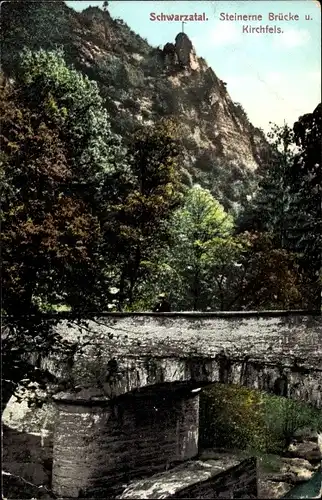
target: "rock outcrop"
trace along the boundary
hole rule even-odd
[[[163,51],[164,63],[165,67],[169,69],[174,67],[178,62],[177,54],[175,45],[172,43],[168,43],[164,46]]]
[[[191,41],[185,33],[179,33],[175,39],[175,49],[179,65],[184,68],[188,68],[192,70],[196,70],[199,69],[199,65],[196,53]]]
[[[294,456],[294,458],[283,457],[281,461],[281,467],[279,472],[271,475],[270,478],[271,481],[282,482],[294,484],[301,483],[307,481],[312,478],[313,474],[319,467],[319,465],[315,463],[314,465],[308,460],[298,457]]]

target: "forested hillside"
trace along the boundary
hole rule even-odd
[[[226,85],[195,51],[189,38],[183,33],[179,33],[175,40],[171,40],[162,48],[152,47],[120,19],[112,19],[108,10],[90,7],[79,14],[59,1],[54,3],[48,2],[17,2],[13,5],[8,3],[3,5],[2,66],[7,75],[14,75],[22,48],[53,50],[58,47],[63,47],[66,61],[98,84],[103,107],[107,109],[112,131],[121,135],[125,143],[140,126],[151,126],[163,117],[175,119],[182,155],[179,167],[181,180],[189,187],[196,181],[209,190],[228,209],[238,211],[243,201],[256,190],[257,182],[256,170],[261,166],[264,170],[270,158],[270,149],[262,131],[254,127],[249,121],[242,105],[233,101],[227,90]]]

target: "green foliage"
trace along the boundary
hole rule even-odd
[[[240,226],[244,229],[250,228],[264,232],[271,232],[274,236],[277,245],[286,249],[286,239],[289,222],[290,196],[290,188],[288,180],[288,175],[294,160],[293,131],[286,125],[283,127],[273,126],[271,131],[268,136],[270,140],[272,149],[272,158],[269,167],[264,171],[255,197],[250,203],[243,215],[244,220],[239,221]]]
[[[210,307],[210,298],[208,293],[209,281],[212,277],[209,273],[209,268],[216,258],[215,249],[219,247],[223,238],[228,237],[233,228],[232,218],[226,213],[221,205],[214,199],[209,191],[203,189],[198,185],[187,191],[187,193],[184,206],[175,213],[171,221],[173,243],[169,251],[167,265],[173,270],[170,275],[169,293],[171,289],[171,300],[178,308],[198,310],[203,310]]]
[[[299,255],[299,263],[304,273],[311,281],[311,304],[318,308],[320,307],[321,267],[322,234],[321,229],[322,223],[321,200],[321,156],[322,124],[321,103],[314,111],[301,117],[294,125],[294,139],[298,149],[289,177],[291,198],[290,209],[290,226],[288,234],[290,245]]]
[[[296,430],[307,427],[317,431],[322,424],[322,416],[320,411],[309,406],[289,399],[270,395],[258,391],[231,385],[215,384],[202,391],[200,406],[200,444],[204,447],[216,447],[233,448],[270,453],[281,453],[289,444]]]
[[[1,10],[2,22],[1,39],[2,69],[11,74],[17,74],[17,66],[20,52],[26,47],[33,51],[37,50],[41,47],[46,50],[63,45],[71,47],[72,43],[70,19],[68,7],[61,1],[50,2],[46,1],[29,2],[19,1],[12,3],[3,3]]]
[[[300,308],[302,304],[302,283],[294,255],[286,250],[275,248],[273,238],[267,233],[245,233],[237,235],[233,233],[234,226],[232,217],[226,213],[221,205],[212,196],[209,191],[196,186],[186,192],[184,207],[176,211],[169,222],[171,238],[168,245],[150,265],[154,280],[146,282],[143,295],[146,299],[145,308],[151,308],[155,297],[161,292],[165,293],[174,310],[254,310]],[[142,308],[145,301],[141,299],[139,304]]]
[[[276,248],[274,244],[274,238],[268,233],[243,233],[248,242],[248,249],[244,252],[241,264],[242,280],[236,291],[236,299],[241,309],[259,310],[280,309],[294,309],[301,308],[303,304],[302,289],[302,278],[298,271],[295,255],[288,251],[280,248]]]
[[[264,173],[257,192],[239,218],[238,223],[239,229],[270,233],[271,248],[275,248],[275,260],[279,259],[279,268],[290,277],[287,266],[294,276],[293,285],[289,282],[290,290],[290,296],[288,300],[283,299],[284,307],[296,304],[309,309],[320,307],[321,269],[321,253],[322,243],[320,227],[322,222],[321,211],[321,185],[320,181],[321,159],[320,151],[321,137],[321,113],[320,104],[313,113],[305,115],[298,120],[292,129],[286,125],[282,127],[273,126],[270,136],[273,153],[269,167]]]
[[[318,431],[321,427],[322,423],[322,416],[321,411],[310,406],[290,399],[277,397],[278,396],[262,396],[264,403],[264,413],[265,425],[274,432],[276,447],[280,442],[284,447],[289,445],[297,430],[307,428]]]
[[[17,106],[13,95],[9,96],[7,101],[3,100],[2,141],[3,145],[2,158],[2,176],[3,180],[2,199],[2,236],[5,243],[2,256],[4,265],[4,281],[7,291],[3,306],[6,313],[13,313],[17,307],[21,311],[28,311],[33,302],[33,296],[44,297],[56,303],[64,289],[62,283],[69,279],[68,269],[74,266],[74,270],[86,262],[88,252],[95,239],[96,221],[87,211],[83,202],[61,189],[61,186],[69,181],[70,175],[66,161],[66,150],[63,143],[59,140],[58,133],[43,123],[38,124],[30,110]],[[65,267],[66,275],[59,274]]]
[[[167,221],[180,202],[180,182],[177,165],[177,160],[180,152],[178,146],[175,133],[175,124],[170,121],[164,121],[152,129],[139,131],[134,137],[128,148],[129,170],[121,174],[117,184],[122,186],[122,191],[112,204],[106,216],[105,231],[105,238],[108,243],[112,238],[115,242],[114,254],[115,258],[114,264],[119,270],[119,307],[122,308],[127,301],[129,306],[133,306],[134,294],[143,278],[149,273],[152,261],[168,239],[168,232]]]
[[[120,146],[120,139],[111,132],[108,117],[96,83],[67,66],[62,51],[55,51],[47,52],[42,50],[35,52],[26,49],[22,54],[19,70],[18,84],[20,88],[20,99],[40,116],[39,118],[48,122],[59,129],[60,136],[66,144],[70,168],[77,172],[77,179],[79,183],[86,182],[87,193],[92,196],[91,187],[95,190],[107,173],[115,170],[117,162],[122,161],[122,150]]]
[[[8,281],[12,284],[12,292],[23,308],[24,302],[14,288],[19,282],[30,290],[26,297],[26,310],[33,301],[32,296],[38,297],[38,302],[51,303],[64,302],[74,306],[84,306],[83,301],[91,302],[88,284],[80,285],[88,270],[89,283],[106,284],[106,274],[102,258],[99,254],[102,237],[100,225],[100,220],[111,191],[115,189],[113,182],[117,169],[126,164],[119,139],[111,133],[109,123],[96,84],[66,66],[62,52],[31,52],[27,50],[22,53],[19,77],[15,87],[6,97],[7,101],[2,125],[4,186],[3,227],[8,252],[4,257],[7,263],[7,270],[14,272]],[[12,308],[7,303],[5,309],[8,314]],[[74,292],[68,285],[74,282]],[[95,275],[101,277],[93,281]]]
[[[266,443],[263,434],[262,403],[260,393],[241,387],[217,384],[203,391],[201,399],[201,416],[200,414],[202,432],[200,438],[201,446],[208,447],[212,447],[237,448],[244,449],[248,447],[264,450]]]

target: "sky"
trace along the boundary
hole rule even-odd
[[[153,47],[162,46],[169,42],[174,42],[175,37],[182,29],[182,23],[178,21],[151,21],[150,14],[204,14],[208,21],[189,21],[184,26],[184,30],[194,45],[198,56],[203,57],[219,78],[227,83],[227,89],[233,101],[241,103],[254,126],[261,127],[266,133],[270,128],[269,122],[281,124],[285,121],[291,125],[303,114],[313,111],[321,99],[321,6],[316,0],[293,0],[201,1],[164,1],[110,0],[108,9],[112,18],[122,18],[131,29],[147,40]],[[261,25],[280,28],[283,33],[243,33],[243,26],[257,27]],[[239,21],[221,20],[224,14],[262,15],[262,20],[250,21]],[[79,12],[90,5],[102,7],[103,1],[73,1],[64,2]],[[269,20],[269,13],[277,15],[292,15],[290,20]]]

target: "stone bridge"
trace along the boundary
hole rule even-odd
[[[322,324],[320,314],[295,312],[229,313],[115,313],[89,319],[81,326],[66,320],[61,322],[56,329],[66,339],[78,342],[78,349],[75,354],[72,372],[74,384],[82,388],[93,388],[99,385],[105,395],[111,399],[144,387],[171,383],[188,382],[199,387],[214,382],[243,385],[306,402],[318,407],[322,407]]]
[[[66,366],[52,359],[44,362],[47,368],[64,377],[68,374],[75,389],[71,392],[60,393],[55,396],[58,412],[54,442],[53,461],[53,490],[60,497],[105,497],[119,493],[133,479],[149,476],[195,457],[198,453],[199,409],[199,393],[203,385],[215,382],[244,385],[303,401],[318,407],[322,407],[322,333],[320,313],[289,312],[237,313],[160,313],[106,314],[89,318],[85,323],[77,324],[70,319],[62,320],[56,328],[66,340],[73,341],[77,347],[73,361]]]

